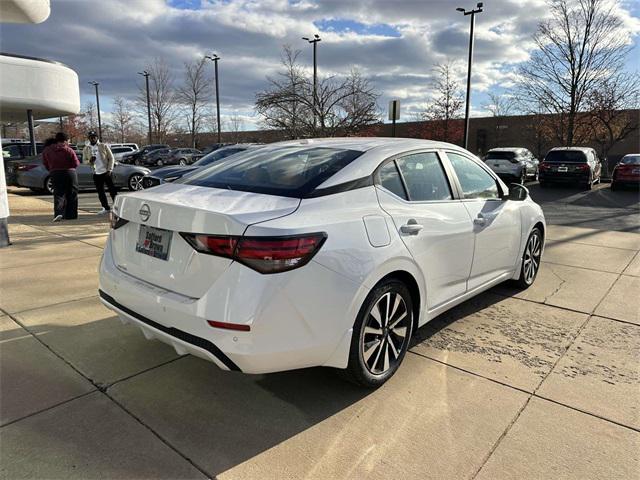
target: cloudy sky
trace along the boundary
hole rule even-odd
[[[93,80],[100,81],[102,110],[109,111],[113,96],[135,97],[142,78],[136,74],[154,57],[164,57],[173,71],[177,83],[181,80],[183,63],[213,52],[220,54],[220,86],[223,117],[235,112],[243,117],[245,129],[256,127],[257,120],[253,115],[254,93],[266,87],[266,75],[274,75],[278,69],[282,45],[287,44],[302,50],[301,60],[311,64],[311,47],[300,38],[319,33],[323,40],[318,46],[319,75],[342,75],[355,66],[371,78],[381,95],[380,105],[384,110],[390,98],[401,99],[403,120],[412,120],[415,113],[421,110],[430,93],[429,81],[433,66],[437,62],[453,62],[462,83],[465,77],[469,19],[454,9],[458,6],[471,8],[476,2],[449,0],[51,0],[52,14],[46,22],[36,25],[1,25],[0,42],[2,51],[57,60],[73,68],[79,75],[83,105],[93,99],[93,88],[87,82]],[[509,86],[518,63],[527,60],[537,23],[547,15],[545,0],[485,0],[485,12],[477,17],[473,89],[473,113],[482,115],[488,92],[500,92]],[[633,46],[627,67],[631,72],[640,70],[640,0],[622,0],[618,13],[625,21],[625,32]]]

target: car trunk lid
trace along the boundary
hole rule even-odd
[[[185,240],[179,233],[195,233],[217,235],[242,235],[249,225],[291,214],[299,207],[300,199],[180,184],[166,184],[147,191],[142,191],[118,197],[114,211],[129,222],[112,232],[112,247],[114,259],[118,268],[135,277],[162,288],[195,298],[201,297],[232,262],[231,259],[198,253]]]

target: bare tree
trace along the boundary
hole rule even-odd
[[[116,136],[122,144],[125,141],[133,126],[134,122],[134,117],[132,111],[132,107],[128,101],[122,97],[119,96],[114,98],[113,102],[112,119],[112,127]]]
[[[195,148],[196,144],[196,138],[203,124],[206,117],[207,101],[211,93],[211,86],[206,76],[205,59],[203,58],[199,60],[191,62],[185,62],[184,67],[184,79],[182,84],[177,91],[177,100],[183,106],[186,113],[187,121],[187,127],[190,138],[190,145]]]
[[[85,126],[90,130],[97,130],[98,126],[97,121],[97,117],[96,108],[94,102],[88,101],[85,105],[85,109],[81,112],[83,117]]]
[[[488,93],[489,101],[483,104],[483,107],[494,117],[501,117],[510,115],[515,108],[516,104],[515,100],[512,95],[502,94]]]
[[[377,105],[378,92],[376,93],[369,80],[363,77],[356,70],[352,70],[345,78],[330,77],[317,80],[317,101],[314,107],[313,94],[313,81],[296,62],[300,52],[285,46],[282,61],[284,69],[276,78],[268,78],[270,88],[256,95],[256,111],[261,115],[266,126],[284,131],[289,138],[297,138],[304,136],[316,137],[320,136],[351,135],[357,134],[364,127],[379,120]],[[314,109],[316,118],[314,122]]]
[[[169,129],[171,128],[177,117],[176,100],[176,93],[174,88],[173,77],[165,60],[157,57],[151,64],[146,66],[146,71],[150,72],[149,85],[152,131],[155,141],[161,143],[165,143]],[[146,117],[146,104],[147,100],[146,93],[146,86],[143,84],[139,86],[139,93],[137,101],[140,110]]]
[[[544,113],[553,114],[556,121],[555,135],[561,144],[570,146],[584,141],[587,133],[581,112],[585,110],[587,100],[591,92],[598,89],[607,73],[621,70],[628,48],[625,36],[621,34],[622,20],[615,14],[616,0],[549,0],[550,18],[540,23],[534,41],[537,47],[530,59],[520,70],[520,81],[518,87],[520,100],[536,107],[541,106]]]
[[[238,113],[234,111],[227,119],[225,123],[225,131],[229,132],[229,137],[230,141],[237,143],[241,141],[241,137],[240,133],[243,129],[244,123],[241,117]]]
[[[432,122],[432,127],[439,126],[436,130],[439,132],[438,139],[445,141],[458,141],[462,133],[459,127],[459,122],[453,121],[460,116],[464,102],[464,96],[458,82],[453,75],[452,66],[449,62],[445,64],[436,64],[434,68],[434,78],[432,82],[432,86],[435,94],[422,115],[423,120],[428,120]]]
[[[606,159],[610,150],[614,145],[623,140],[639,128],[638,112],[630,110],[638,108],[640,93],[640,87],[634,74],[619,72],[601,82],[598,89],[591,92],[587,99],[589,122],[592,140],[599,145],[601,157]],[[608,175],[608,162],[605,162],[606,173]]]

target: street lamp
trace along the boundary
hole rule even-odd
[[[474,40],[474,36],[475,14],[483,12],[483,3],[479,2],[474,10],[467,11],[461,7],[457,8],[456,10],[463,13],[465,16],[470,15],[470,36],[469,41],[468,64],[467,86],[466,93],[465,117],[464,132],[464,148],[468,150],[469,122],[470,99],[471,93],[471,85],[472,63]]]
[[[95,81],[93,81],[87,82],[95,87],[96,102],[98,119],[98,137],[100,142],[102,142],[101,116],[100,110],[99,95],[98,89],[99,83]]]
[[[205,58],[214,61],[215,84],[216,104],[217,130],[217,143],[221,143],[221,131],[220,108],[219,94],[218,67],[218,60],[221,58],[215,53],[211,55],[206,55]]]
[[[321,41],[321,39],[318,34],[315,34],[312,40],[308,37],[302,37],[302,39],[313,45],[313,109],[314,129],[316,125],[317,107],[317,71],[317,43]]]
[[[151,116],[150,103],[149,82],[149,78],[150,74],[146,70],[137,73],[145,77],[146,85],[147,108],[148,116],[148,142],[150,146],[152,143],[152,133]]]

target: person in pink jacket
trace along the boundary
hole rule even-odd
[[[43,165],[49,171],[53,183],[54,195],[54,217],[53,221],[57,222],[63,219],[76,219],[78,216],[78,180],[76,170],[80,163],[74,151],[69,147],[68,142],[69,137],[64,132],[58,132],[55,137],[55,143],[45,148],[43,152]]]

